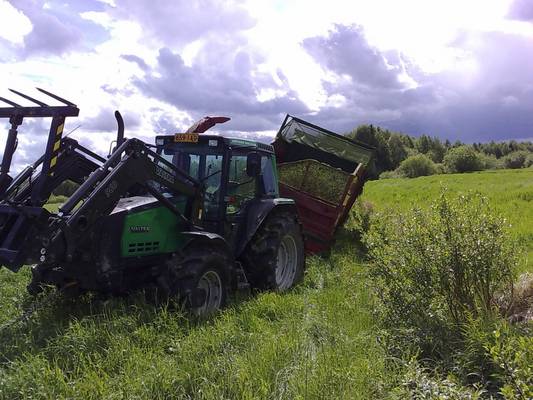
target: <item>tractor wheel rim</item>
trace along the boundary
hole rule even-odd
[[[293,284],[297,268],[298,256],[296,243],[293,237],[287,234],[282,240],[278,249],[276,272],[276,285],[279,290],[285,290],[290,288]]]
[[[222,297],[222,280],[217,272],[211,270],[204,273],[198,281],[198,288],[205,290],[205,298],[203,304],[197,308],[196,307],[195,313],[200,316],[209,314],[217,310],[221,307]]]

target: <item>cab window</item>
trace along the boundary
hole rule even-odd
[[[227,191],[228,199],[228,203],[227,214],[233,214],[238,213],[248,201],[254,198],[256,194],[256,179],[247,175],[246,168],[247,155],[232,155],[230,160],[228,178],[228,187]]]
[[[263,156],[261,160],[261,171],[263,191],[266,196],[278,197],[279,190],[278,188],[276,176],[274,168],[274,162],[272,158],[267,156]]]

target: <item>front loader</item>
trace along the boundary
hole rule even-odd
[[[118,125],[117,145],[108,158],[101,157],[63,134],[65,118],[79,115],[79,109],[74,104],[40,88],[42,93],[62,104],[51,106],[24,94],[13,91],[37,106],[26,107],[4,98],[0,100],[12,106],[0,108],[0,117],[9,119],[11,124],[0,170],[0,264],[15,272],[24,265],[31,264],[33,278],[28,287],[30,293],[37,293],[45,285],[53,285],[60,289],[121,293],[144,288],[166,297],[172,296],[199,314],[209,313],[223,305],[230,291],[247,286],[263,289],[286,290],[302,279],[305,262],[303,238],[294,201],[279,196],[274,148],[262,143],[203,134],[212,125],[229,120],[224,117],[204,118],[183,134],[157,136],[155,147],[136,139],[124,139],[123,119],[116,113]],[[13,179],[9,174],[12,157],[16,150],[18,130],[25,118],[52,118],[45,151],[35,163],[25,168]],[[44,208],[52,192],[63,182],[68,180],[78,183],[79,187],[55,213]]]

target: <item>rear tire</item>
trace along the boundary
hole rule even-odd
[[[252,287],[261,290],[268,290],[285,291],[301,282],[304,273],[305,259],[304,246],[301,228],[294,214],[289,212],[281,212],[270,215],[259,229],[245,249],[242,259],[246,275]]]

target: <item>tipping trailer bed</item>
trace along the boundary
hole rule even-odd
[[[374,155],[374,149],[366,144],[354,141],[295,117],[287,115],[282,124],[273,143],[278,164],[280,193],[284,197],[295,199],[300,220],[303,226],[307,253],[317,253],[329,250],[334,241],[334,235],[338,228],[344,224],[355,201],[362,192],[366,168]]]

